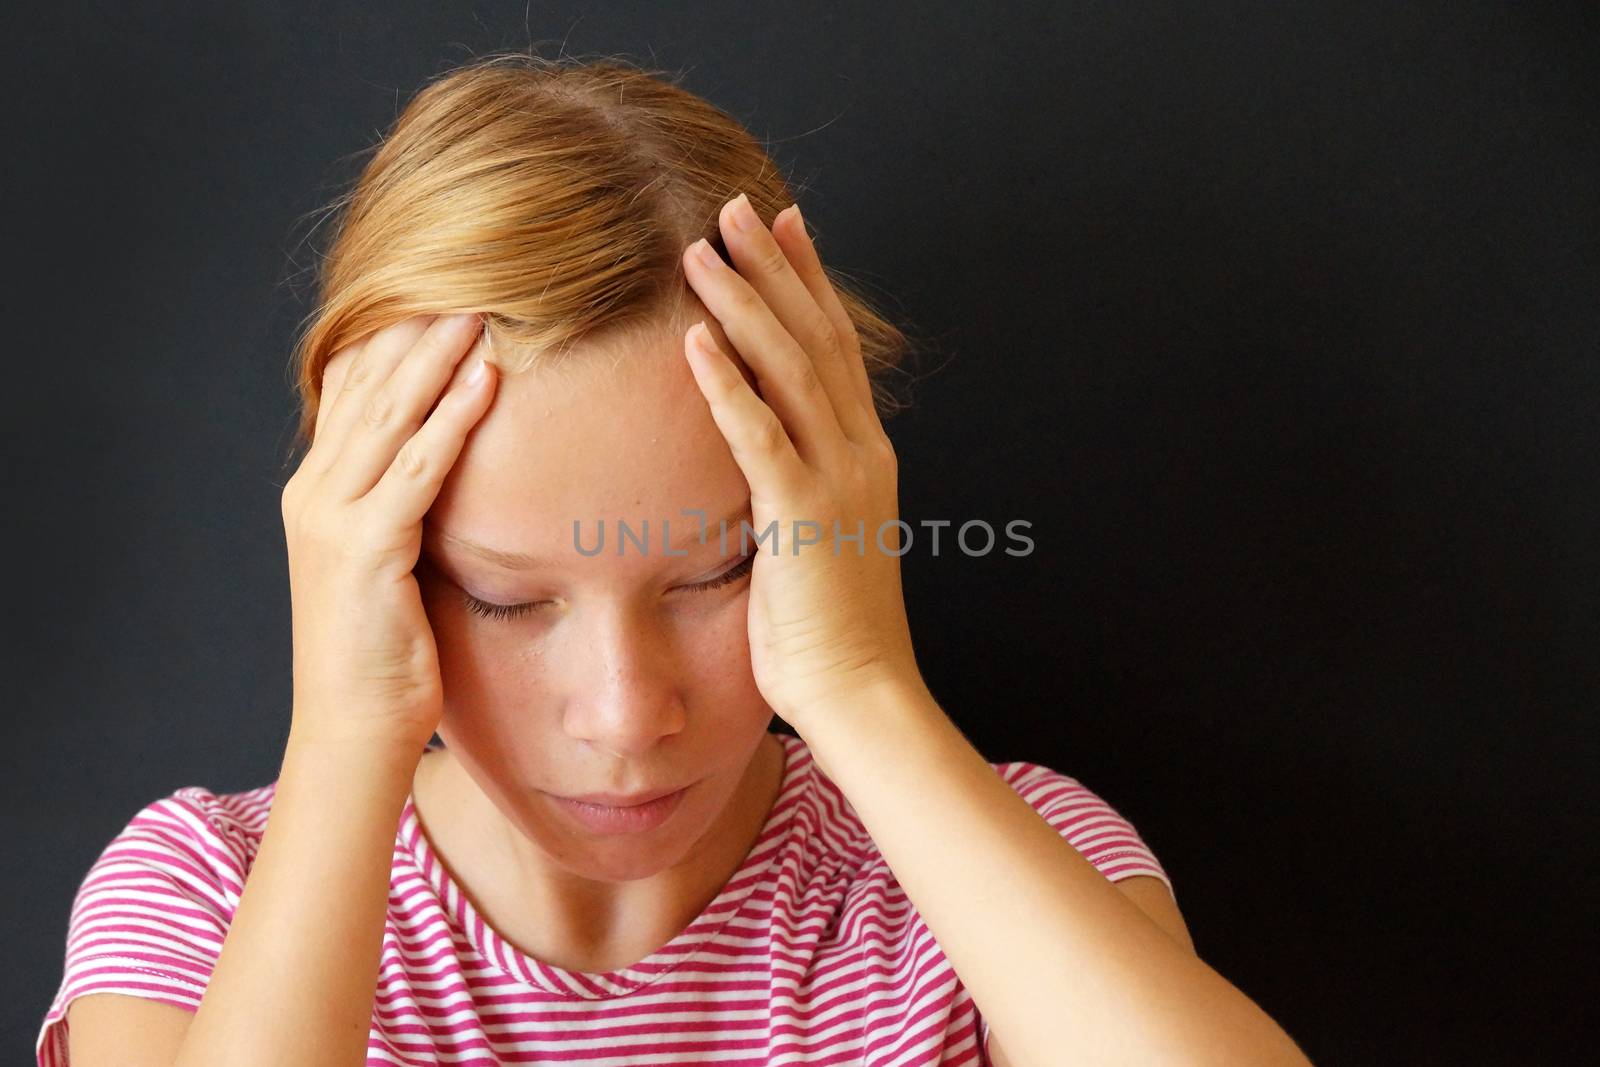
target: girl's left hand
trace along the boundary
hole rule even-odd
[[[750,590],[748,631],[754,678],[769,706],[800,732],[806,716],[846,702],[880,683],[920,678],[914,658],[900,578],[896,455],[876,413],[856,331],[820,262],[796,205],[778,214],[770,232],[743,195],[723,206],[718,223],[734,269],[703,239],[690,246],[683,257],[687,279],[756,380],[760,396],[704,322],[686,333],[686,350],[694,377],[751,490],[752,531],[759,537],[773,524],[778,543],[750,541],[756,552]]]

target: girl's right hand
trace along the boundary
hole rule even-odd
[[[281,495],[291,583],[293,660],[293,734],[314,741],[352,742],[359,746],[400,744],[420,757],[442,716],[442,687],[436,646],[413,571],[419,558],[423,520],[471,430],[490,405],[498,372],[476,354],[458,376],[458,364],[481,335],[478,314],[414,317],[392,325],[336,353],[326,366],[312,445]],[[467,380],[479,365],[483,368],[479,382]]]

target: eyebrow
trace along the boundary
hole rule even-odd
[[[462,537],[434,528],[440,541],[499,567],[512,570],[531,570],[558,566],[558,561],[547,556],[504,550],[483,545]],[[748,496],[742,504],[719,521],[724,525],[734,527],[733,534],[737,535],[737,522],[751,513],[751,503]],[[670,550],[674,554],[686,549],[688,545],[701,542],[698,529],[675,543]],[[705,540],[713,541],[722,527],[715,523],[707,523],[704,528]],[[645,553],[658,552],[658,537],[645,539]],[[642,537],[645,532],[630,525],[630,530]],[[680,516],[684,521],[694,524],[694,516]],[[638,552],[637,544],[632,548]]]

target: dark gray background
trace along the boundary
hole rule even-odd
[[[671,71],[772,142],[830,262],[864,281],[902,321],[938,341],[908,412],[894,420],[905,518],[1029,519],[1038,548],[1028,559],[911,553],[903,563],[919,656],[935,693],[988,758],[1038,761],[1080,778],[1134,821],[1168,869],[1202,956],[1282,1022],[1318,1063],[1526,1063],[1567,1059],[1593,1006],[1595,729],[1600,563],[1596,178],[1600,176],[1600,20],[1592,3],[1123,3],[748,5],[350,3],[30,6],[13,12],[5,64],[5,201],[11,269],[7,351],[8,675],[17,680],[7,774],[5,1042],[25,1056],[56,984],[72,892],[100,849],[140,806],[185,784],[243,790],[275,778],[291,700],[288,588],[278,501],[292,422],[287,346],[308,301],[309,219],[424,78],[476,54],[535,42],[547,56],[616,53]]]

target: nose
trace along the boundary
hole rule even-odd
[[[573,666],[564,720],[565,732],[620,759],[643,756],[663,738],[683,730],[687,718],[678,680],[676,653],[668,633],[644,611],[613,604],[587,608],[579,625],[571,627],[572,646],[569,661]]]

